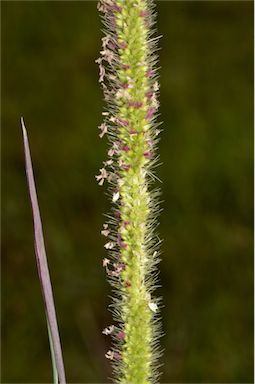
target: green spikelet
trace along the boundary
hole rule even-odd
[[[115,382],[126,384],[143,384],[157,382],[158,339],[160,331],[158,318],[159,300],[152,296],[155,286],[156,265],[158,261],[157,248],[159,241],[154,231],[157,223],[158,204],[155,199],[159,191],[150,191],[149,184],[155,177],[152,170],[158,159],[155,153],[159,131],[155,122],[158,106],[157,95],[159,88],[155,66],[158,57],[154,54],[157,38],[152,38],[152,27],[154,23],[153,2],[146,0],[101,0],[98,5],[105,27],[101,56],[97,61],[100,71],[100,79],[107,103],[107,109],[103,114],[106,120],[99,126],[101,138],[107,133],[109,140],[108,160],[104,162],[104,166],[96,178],[101,186],[106,179],[109,183],[109,193],[114,205],[108,220],[101,233],[109,239],[104,246],[109,252],[109,258],[104,258],[103,263],[114,293],[112,311],[116,325],[111,325],[102,332],[113,336],[113,348],[105,354],[113,363]]]

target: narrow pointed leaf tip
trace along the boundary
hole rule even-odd
[[[53,367],[56,366],[58,379],[58,383],[62,384],[66,384],[66,381],[62,353],[55,309],[52,289],[45,248],[42,225],[38,203],[34,178],[33,174],[32,163],[27,133],[25,126],[24,119],[21,117],[21,124],[23,135],[26,171],[28,187],[32,209],[32,213],[34,226],[35,248],[36,259],[40,283],[45,306],[45,310],[46,314],[49,331],[49,338],[52,345],[52,349]]]

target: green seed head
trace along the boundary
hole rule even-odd
[[[107,134],[109,141],[108,160],[104,162],[104,166],[96,178],[101,186],[106,179],[109,183],[109,190],[113,206],[111,214],[101,233],[107,237],[105,247],[110,255],[102,261],[114,290],[112,313],[116,324],[107,328],[102,332],[113,337],[113,347],[106,355],[113,363],[116,382],[128,384],[141,384],[157,382],[156,364],[159,353],[157,344],[160,331],[158,324],[159,299],[153,296],[158,259],[157,245],[159,241],[154,232],[159,205],[155,199],[159,192],[150,190],[149,185],[155,178],[152,169],[157,162],[156,149],[159,131],[155,121],[159,105],[158,100],[159,85],[157,79],[155,47],[158,38],[153,38],[151,28],[154,23],[153,2],[146,0],[101,0],[98,5],[105,27],[105,35],[102,40],[101,57],[96,61],[99,65],[99,80],[102,85],[107,105],[106,111],[102,113],[105,121],[100,125],[100,138]]]

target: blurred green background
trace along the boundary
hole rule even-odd
[[[106,156],[106,141],[99,139],[97,126],[102,122],[103,97],[98,81],[98,68],[95,62],[101,47],[102,27],[94,1],[4,1],[2,7],[2,252],[2,383],[45,383],[51,381],[51,364],[43,305],[37,275],[33,245],[32,221],[24,170],[22,141],[19,119],[23,115],[29,133],[45,236],[62,340],[68,383],[107,383],[111,370],[104,356],[110,342],[100,331],[112,321],[107,309],[110,292],[101,263],[105,253],[100,232],[109,204],[102,188],[97,185],[94,177]],[[253,382],[253,96],[253,3],[244,1],[163,1],[157,3],[159,33],[163,35],[160,44],[161,118],[164,122],[160,146],[162,165],[158,172],[162,185],[164,211],[161,215],[160,234],[164,240],[161,266],[161,285],[158,294],[164,297],[162,346],[165,350],[162,383],[244,383]]]

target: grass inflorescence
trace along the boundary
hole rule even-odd
[[[102,86],[107,104],[103,114],[104,120],[100,127],[99,137],[108,136],[108,158],[96,179],[101,186],[106,180],[109,184],[109,194],[112,201],[112,209],[101,232],[107,239],[105,245],[109,256],[103,259],[103,265],[113,289],[112,308],[114,324],[104,329],[103,333],[112,336],[112,348],[105,354],[113,363],[115,381],[124,384],[142,384],[156,382],[158,377],[157,365],[160,352],[158,341],[160,335],[159,304],[160,299],[154,296],[157,279],[158,248],[159,240],[155,230],[157,226],[157,217],[159,210],[158,198],[159,190],[151,190],[151,184],[156,178],[152,169],[159,163],[156,151],[160,130],[156,120],[159,106],[158,97],[159,87],[157,69],[157,45],[158,37],[154,37],[155,10],[153,2],[149,0],[101,0],[98,5],[104,25],[103,45],[100,58],[96,61],[99,65],[99,81]]]

